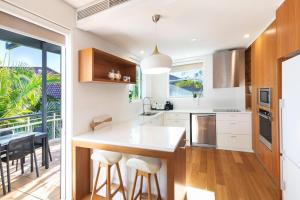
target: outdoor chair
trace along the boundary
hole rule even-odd
[[[1,161],[6,163],[7,167],[7,174],[8,192],[12,191],[11,190],[10,173],[9,161],[14,160],[18,160],[20,159],[22,174],[24,173],[24,165],[25,157],[29,154],[31,158],[31,172],[33,172],[33,159],[35,163],[35,168],[37,177],[39,177],[39,173],[38,168],[36,156],[34,145],[34,135],[30,135],[11,140],[8,144],[6,153],[5,157],[1,156]]]
[[[0,167],[1,179],[2,185],[3,195],[7,194],[6,193],[6,190],[4,178],[3,169],[2,162],[0,162]],[[1,149],[1,143],[0,145],[0,151]]]
[[[13,134],[13,131],[11,130],[6,130],[8,131],[4,131],[0,132],[0,137],[9,135]],[[2,155],[6,153],[6,151],[2,151],[0,154]],[[17,171],[18,162],[17,160],[16,171]],[[12,162],[12,165],[14,165],[14,159]]]
[[[9,135],[13,134],[13,131],[11,130],[6,130],[8,131],[4,131],[0,132],[0,137]]]

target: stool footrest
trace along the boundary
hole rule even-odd
[[[112,190],[111,197],[113,197],[119,190],[120,192],[120,188],[121,188],[119,184],[112,183],[111,186],[111,192]],[[96,191],[98,193],[106,184],[106,182],[102,184]],[[104,198],[105,200],[105,197],[98,195],[99,196]]]
[[[141,195],[141,199],[144,200],[148,200],[148,193],[142,193]],[[151,199],[154,200],[158,200],[158,195],[152,194],[151,195]],[[135,198],[136,200],[138,196],[139,198],[139,195],[138,194]]]
[[[96,192],[99,192],[106,184],[106,180],[104,183],[100,185],[100,187],[96,189]]]

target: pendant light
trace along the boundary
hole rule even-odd
[[[160,53],[156,43],[156,45],[153,52],[151,56],[144,58],[141,62],[141,69],[143,74],[156,74],[169,73],[171,69],[172,63],[172,59],[167,55]],[[151,17],[153,18],[152,19],[156,26],[160,18],[160,15],[155,15]]]

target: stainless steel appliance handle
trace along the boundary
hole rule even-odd
[[[259,117],[260,116],[266,119],[271,121],[273,119],[269,116],[265,115],[261,113],[259,113]]]
[[[282,129],[282,111],[284,104],[282,103],[284,103],[283,99],[280,99],[279,102],[279,136],[280,142],[279,140],[280,150],[280,175],[281,181],[280,179],[281,190],[284,191],[285,189],[285,185],[283,177],[283,164],[284,160],[283,149],[283,137],[282,132],[283,134]]]
[[[280,144],[279,142],[280,146],[280,153],[283,154],[283,134],[282,119],[282,114],[284,105],[284,101],[285,100],[281,99],[279,101],[279,130]]]
[[[199,117],[197,116],[202,117],[215,116],[217,115],[215,114],[195,114],[195,116],[196,116]]]

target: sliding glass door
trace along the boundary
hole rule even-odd
[[[48,162],[42,156],[41,149],[37,149],[38,160],[38,164],[41,171],[42,179],[33,176],[30,170],[30,160],[25,159],[25,174],[20,176],[16,175],[15,182],[24,181],[22,176],[26,177],[25,185],[19,183],[20,188],[15,188],[18,192],[22,192],[26,195],[38,198],[40,194],[42,198],[48,197],[48,199],[60,199],[60,144],[62,120],[61,115],[61,47],[57,45],[5,30],[0,29],[0,140],[1,138],[1,132],[8,131],[16,135],[18,134],[38,132],[46,132],[48,136],[49,146],[47,150],[47,157],[52,161]],[[27,182],[32,185],[29,181],[39,183],[33,187],[28,187]],[[47,193],[38,193],[45,187],[47,187]],[[27,171],[26,166],[29,166]]]

